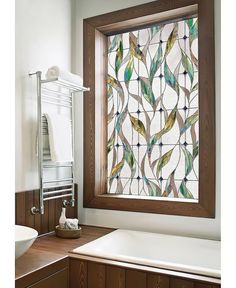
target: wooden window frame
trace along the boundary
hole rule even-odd
[[[84,85],[91,88],[89,92],[85,92],[84,99],[84,207],[91,208],[131,211],[164,214],[211,218],[215,218],[215,82],[214,27],[214,0],[159,0],[90,18],[84,19],[83,24],[84,33],[83,40],[84,61],[83,65],[84,77]],[[106,113],[106,83],[107,61],[107,36],[149,26],[154,24],[193,15],[198,14],[199,23],[198,27],[199,35],[199,125],[200,134],[199,139],[199,202],[195,203],[171,201],[167,200],[157,200],[150,197],[138,197],[126,195],[116,195],[106,194]]]

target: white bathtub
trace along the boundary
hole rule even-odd
[[[118,229],[98,239],[73,250],[73,253],[109,259],[144,265],[154,267],[191,273],[220,278],[220,241],[207,240],[195,238],[175,236],[162,234],[135,231]]]

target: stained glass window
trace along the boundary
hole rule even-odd
[[[190,201],[198,199],[198,149],[199,145],[198,108],[198,21],[196,17],[181,21],[151,26],[147,28],[108,37],[108,64],[107,89],[107,193],[115,194],[160,197],[167,199],[175,199],[179,201],[186,199]]]

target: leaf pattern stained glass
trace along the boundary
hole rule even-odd
[[[199,119],[198,104],[198,18],[191,18],[176,22],[152,26],[148,28],[108,37],[107,114],[107,193],[115,194],[169,198],[198,200],[198,168],[199,138],[198,123]]]

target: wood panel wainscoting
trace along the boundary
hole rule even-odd
[[[192,277],[186,278],[179,276],[174,276],[166,274],[144,271],[140,269],[135,269],[106,264],[95,262],[77,259],[70,258],[69,265],[69,269],[70,273],[69,278],[70,288],[219,288],[220,284],[211,283],[210,281],[196,280]],[[182,273],[175,272],[177,275]],[[127,266],[133,266],[128,263]],[[197,274],[195,279],[198,279]]]
[[[49,200],[44,202],[44,206],[45,212],[43,215],[37,214],[31,214],[31,208],[34,206],[38,207],[39,203],[39,189],[15,193],[15,223],[18,225],[24,225],[36,229],[40,235],[48,233],[54,231],[56,225],[58,225],[59,218],[61,213],[62,203],[63,200],[69,198],[62,198]],[[77,185],[75,185],[75,207],[67,206],[66,209],[66,218],[77,218]],[[59,188],[63,190],[63,187]]]

